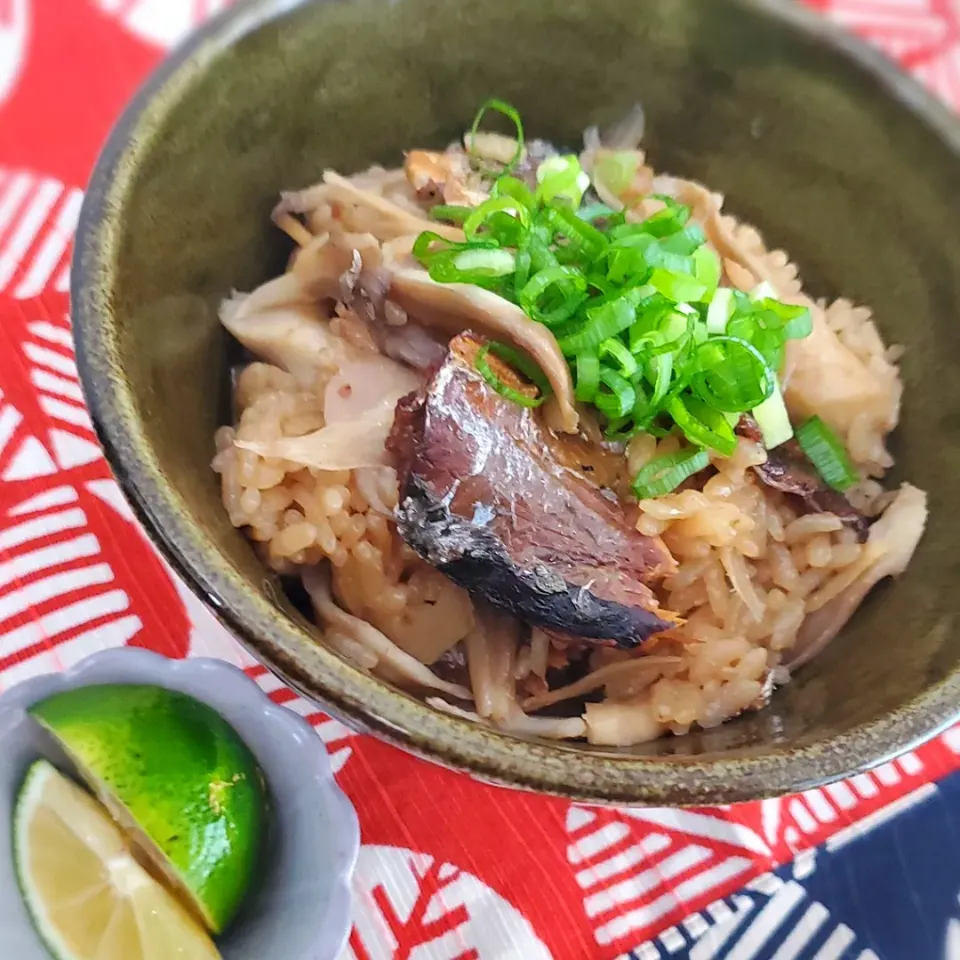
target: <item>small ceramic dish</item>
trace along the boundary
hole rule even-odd
[[[224,960],[335,960],[350,930],[351,901],[349,883],[359,850],[359,827],[355,812],[335,781],[324,748],[308,724],[294,713],[273,703],[253,681],[232,665],[209,659],[174,661],[146,651],[128,648],[95,654],[65,673],[34,678],[10,689],[0,697],[0,825],[11,822],[17,791],[29,764],[42,755],[50,756],[50,741],[24,711],[27,706],[55,693],[83,686],[110,683],[145,683],[183,692],[215,708],[236,730],[259,761],[269,787],[273,809],[273,821],[264,872],[233,926],[217,941]],[[0,826],[0,956],[13,960],[49,960],[49,955],[33,928],[21,898],[13,866],[10,830]]]

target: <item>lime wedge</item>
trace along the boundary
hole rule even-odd
[[[66,778],[46,761],[38,761],[30,768],[19,795],[14,814],[14,851],[17,874],[26,904],[41,938],[57,960],[216,960],[221,956],[204,929],[187,910],[136,861],[121,831],[90,795]]]
[[[29,713],[59,741],[88,783],[138,849],[161,874],[169,886],[215,934],[221,932],[234,917],[256,871],[265,831],[267,800],[263,777],[253,756],[230,725],[211,708],[186,695],[158,687],[139,685],[105,685],[83,687],[57,694],[32,706]]]

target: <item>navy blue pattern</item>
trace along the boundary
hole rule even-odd
[[[870,829],[868,824],[832,839],[826,846],[753,882],[742,891],[665,932],[629,955],[630,960],[887,960],[960,960],[960,828],[956,820],[960,805],[960,776],[958,772],[935,787],[925,788],[895,816]]]

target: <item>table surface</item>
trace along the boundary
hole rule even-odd
[[[406,756],[323,715],[250,660],[172,573],[138,529],[106,466],[84,407],[71,345],[67,292],[71,239],[86,180],[103,137],[132,91],[170,46],[228,0],[0,0],[0,689],[40,672],[62,669],[101,648],[126,644],[147,647],[175,657],[213,655],[241,664],[279,702],[308,717],[327,748],[341,784],[359,809],[364,841],[355,881],[355,925],[343,960],[655,960],[659,958],[926,960],[960,960],[960,861],[957,845],[960,778],[960,727],[866,776],[794,797],[719,810],[604,810],[493,788]],[[960,0],[810,0],[813,6],[877,44],[954,106],[960,106]]]

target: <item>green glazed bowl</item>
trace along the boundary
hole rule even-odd
[[[398,0],[299,3],[288,0],[253,0],[215,21],[159,71],[123,117],[98,164],[82,215],[73,281],[74,321],[84,387],[113,468],[139,515],[168,559],[250,650],[291,685],[349,723],[427,758],[491,781],[597,802],[677,804],[723,803],[799,790],[863,770],[937,732],[956,717],[960,706],[960,481],[960,125],[879,55],[828,27],[796,4],[769,0]],[[659,169],[698,179],[727,195],[727,207],[764,230],[772,244],[791,251],[814,295],[845,296],[873,306],[887,342],[905,343],[903,422],[894,440],[897,472],[930,492],[931,525],[906,576],[875,591],[840,638],[775,695],[769,708],[709,731],[622,750],[528,741],[435,712],[413,697],[358,671],[321,645],[225,514],[211,468],[214,430],[227,419],[228,341],[217,320],[217,302],[233,288],[247,290],[282,270],[288,248],[267,217],[280,190],[312,184],[327,166],[350,172],[373,162],[396,163],[411,145],[443,145],[462,131],[479,102],[493,94],[516,104],[533,134],[573,145],[587,124],[613,122],[640,100],[648,116],[648,152]]]

